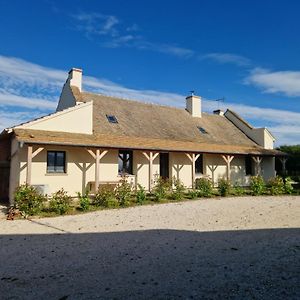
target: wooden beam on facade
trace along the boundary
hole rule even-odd
[[[185,153],[187,157],[188,157],[191,162],[191,174],[192,184],[192,188],[196,187],[195,186],[195,163],[198,158],[199,158],[200,154],[194,154],[196,153],[188,154],[190,153]]]
[[[31,178],[32,162],[32,146],[30,145],[28,145],[27,152],[27,161],[26,178],[26,183],[27,185],[31,185]]]
[[[208,165],[208,167],[211,172],[212,176],[212,181],[214,187],[215,185],[215,170],[217,169],[218,165]]]
[[[231,161],[233,160],[234,156],[226,155],[222,155],[223,160],[226,162],[226,174],[227,180],[228,182],[230,181],[231,169],[230,171],[231,167]]]
[[[86,149],[89,154],[95,159],[96,159],[96,156],[92,150],[88,149]]]
[[[149,154],[146,152],[142,152],[142,153],[146,158],[149,162],[149,191],[153,190],[152,189],[153,181],[153,162],[155,158],[159,155],[159,152],[154,153],[153,151],[150,151]]]
[[[33,158],[39,154],[40,152],[44,150],[44,148],[42,147],[40,147],[32,153],[32,158]]]
[[[261,167],[262,157],[256,156],[252,156],[252,158],[255,163],[255,174],[257,175],[261,175]]]
[[[99,187],[100,177],[99,171],[100,167],[100,162],[103,157],[108,153],[108,150],[101,151],[100,149],[96,149],[95,153],[91,150],[90,149],[86,149],[89,154],[95,159],[95,193],[96,193]]]
[[[100,156],[100,150],[98,149],[96,149],[95,160],[95,193],[97,193],[99,186],[99,172]]]
[[[282,165],[282,169],[283,175],[286,175],[286,164],[287,158],[285,157],[281,157],[279,158],[280,160]]]
[[[27,185],[31,185],[32,169],[32,159],[36,156],[42,151],[45,149],[42,147],[40,147],[33,152],[33,147],[30,145],[28,145],[27,154],[27,164],[23,167],[27,167],[26,170],[26,183]]]

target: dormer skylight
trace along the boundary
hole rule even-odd
[[[118,121],[116,117],[117,116],[111,115],[106,115],[107,119],[109,122],[110,123],[118,123]]]
[[[197,126],[198,130],[203,134],[208,134],[208,133],[203,127]]]

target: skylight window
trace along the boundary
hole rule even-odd
[[[208,132],[202,127],[198,127],[200,126],[197,127],[199,131],[203,134],[208,134]]]
[[[118,122],[117,118],[113,115],[106,115],[107,119],[110,123],[118,123]]]

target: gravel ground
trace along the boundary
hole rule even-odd
[[[81,215],[42,219],[10,221],[0,220],[0,299],[300,299],[300,197],[250,197],[201,200],[124,209],[100,211]]]

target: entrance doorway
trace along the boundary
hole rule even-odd
[[[8,203],[9,199],[9,180],[10,172],[9,163],[4,162],[0,162],[0,203]]]
[[[160,177],[162,177],[164,179],[168,179],[169,177],[169,153],[160,153]]]

